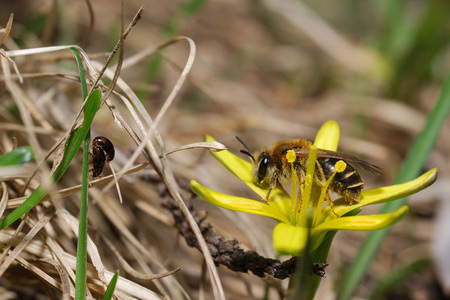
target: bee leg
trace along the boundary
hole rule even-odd
[[[267,204],[268,204],[269,197],[271,192],[273,188],[271,187],[269,187],[268,191],[264,200],[264,203]]]
[[[339,216],[334,210],[334,208],[332,200],[329,194],[328,193],[325,195],[326,199],[326,200],[330,207],[332,212],[333,212],[335,216],[339,218]]]
[[[271,191],[275,188],[277,182],[278,172],[279,171],[275,171],[272,177],[271,178],[269,188],[267,192],[267,194],[264,203],[267,204],[268,202]]]
[[[325,188],[327,180],[324,173],[322,166],[319,164],[317,160],[316,161],[316,167],[315,180],[316,182],[322,189]],[[339,215],[334,211],[333,204],[332,200],[328,192],[325,194],[325,198],[330,207],[331,211],[333,212],[335,216],[339,218]],[[330,185],[331,186],[333,185],[333,181]],[[332,187],[329,187],[329,189],[331,188],[332,190]]]

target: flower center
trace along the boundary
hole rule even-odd
[[[317,147],[313,145],[309,148],[309,153],[306,170],[306,174],[304,178],[299,178],[296,163],[297,157],[295,151],[289,150],[286,155],[286,159],[291,165],[291,178],[292,182],[290,218],[291,224],[306,227],[314,227],[318,225],[325,201],[327,201],[336,217],[340,217],[333,211],[333,204],[329,192],[329,187],[336,173],[344,172],[347,166],[346,162],[339,160],[334,167],[335,171],[326,181],[323,185],[318,183],[315,179],[315,173],[317,157]]]

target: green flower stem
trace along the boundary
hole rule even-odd
[[[303,250],[302,250],[297,258],[296,269],[296,273],[290,276],[289,289],[289,295],[286,300],[308,300],[308,297],[311,292],[311,283],[312,279],[311,272],[310,249],[310,240],[308,237],[305,242],[306,244]],[[306,236],[310,236],[309,229]],[[315,294],[315,292],[312,293]]]
[[[329,231],[326,235],[323,241],[317,249],[309,256],[313,263],[326,263],[330,248],[335,235],[338,231]],[[322,278],[321,276],[313,275],[311,277],[307,297],[306,299],[311,300],[313,299],[316,293],[318,287]]]
[[[444,123],[450,111],[450,74],[446,80],[437,102],[434,107],[428,118],[424,128],[416,139],[408,154],[406,159],[400,170],[395,183],[401,183],[412,179],[418,175],[434,145]],[[343,281],[338,294],[338,299],[342,300],[349,299],[356,289],[363,277],[370,263],[378,252],[382,242],[388,233],[390,228],[386,228],[381,230],[369,233],[362,247]],[[403,198],[392,202],[386,203],[380,211],[382,213],[388,213],[402,206],[405,202],[405,198]]]

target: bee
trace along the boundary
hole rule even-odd
[[[297,139],[286,141],[280,141],[274,144],[270,149],[265,147],[260,151],[252,153],[242,140],[236,137],[246,150],[241,150],[242,153],[250,157],[253,164],[252,171],[255,181],[258,186],[262,186],[268,182],[269,188],[265,201],[267,204],[271,190],[276,186],[277,182],[285,184],[291,176],[291,164],[286,160],[286,155],[289,150],[295,151],[296,155],[296,159],[294,163],[294,167],[300,180],[304,179],[306,175],[307,162],[310,148],[312,144],[309,140],[303,139]],[[342,197],[351,204],[360,201],[361,191],[364,187],[364,182],[355,167],[360,167],[372,173],[380,174],[381,168],[369,162],[363,160],[350,154],[322,149],[317,149],[317,155],[314,180],[321,187],[325,186],[327,180],[335,173],[329,185],[329,189]],[[335,172],[335,165],[340,159],[346,163],[346,169],[342,172]]]
[[[103,169],[105,162],[109,162],[108,163],[114,159],[115,153],[114,147],[110,140],[102,136],[98,136],[93,139],[91,147],[92,165],[91,171],[94,178],[100,175]]]

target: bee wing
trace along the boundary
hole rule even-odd
[[[372,173],[380,175],[381,173],[381,168],[371,163],[361,159],[357,157],[346,153],[321,149],[317,149],[317,156],[318,158],[322,157],[338,159],[345,161],[353,166],[360,167]],[[309,156],[309,149],[305,148],[295,149],[296,155],[298,157],[305,157]]]

